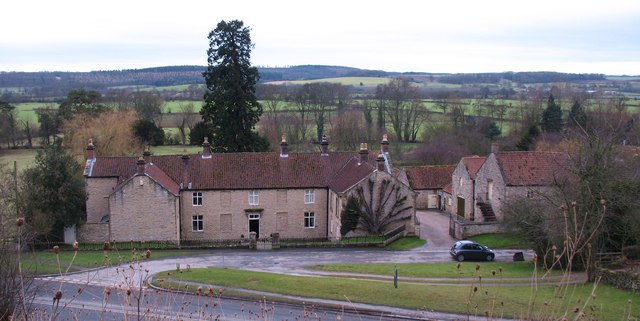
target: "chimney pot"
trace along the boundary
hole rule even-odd
[[[211,152],[210,144],[208,140],[208,137],[205,137],[204,140],[202,147],[203,145],[203,151],[202,158],[210,158],[212,157]]]
[[[385,160],[381,153],[376,159],[377,165],[377,170],[380,171],[385,171]]]
[[[389,153],[389,143],[387,134],[384,134],[381,143],[381,152],[388,156]]]
[[[89,139],[86,150],[87,152],[87,159],[95,159],[95,147],[92,140],[93,139]]]
[[[151,161],[150,156],[151,158],[151,154],[149,145],[145,145],[144,152],[143,150],[143,155],[145,163],[150,163]]]
[[[286,134],[284,134],[283,133],[282,138],[280,145],[280,157],[285,158],[289,157],[288,156],[288,144],[286,140]]]
[[[359,150],[360,158],[360,164],[368,162],[368,154],[369,152],[367,143],[361,143],[360,146],[360,152]]]
[[[321,144],[320,149],[321,147],[321,156],[328,156],[328,148],[329,144],[327,140],[326,135],[323,135],[322,138]]]
[[[145,161],[143,157],[139,157],[139,158],[136,163],[136,164],[138,168],[137,174],[140,175],[144,175],[145,173]]]

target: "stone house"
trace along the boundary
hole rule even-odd
[[[359,152],[330,152],[326,139],[320,145],[320,153],[290,153],[284,136],[278,153],[241,153],[211,154],[209,142],[205,140],[202,154],[153,156],[147,148],[142,157],[98,157],[92,143],[88,144],[85,171],[88,195],[87,206],[87,221],[79,232],[79,239],[90,242],[115,241],[167,241],[176,242],[196,240],[240,240],[254,233],[259,239],[278,233],[281,238],[318,238],[334,240],[340,239],[341,215],[347,199],[360,186],[370,180],[387,179],[402,187],[400,194],[408,196],[408,204],[411,208],[409,218],[395,224],[404,225],[410,235],[417,229],[415,217],[415,195],[408,185],[404,172],[392,166],[388,150],[389,143],[385,135],[379,152],[369,152],[367,144],[362,144]]]
[[[475,200],[474,212],[481,214],[476,216],[476,221],[504,221],[504,209],[508,201],[522,197],[533,198],[553,196],[557,191],[558,186],[565,184],[568,177],[566,168],[568,161],[568,154],[561,152],[527,151],[520,151],[500,152],[494,147],[492,151],[476,174],[475,181]]]
[[[448,209],[450,214],[456,214],[458,218],[474,222],[476,214],[475,210],[476,182],[476,174],[485,161],[487,157],[473,156],[468,156],[461,159],[458,163],[453,171],[451,179],[451,195],[452,201]]]
[[[425,166],[410,166],[405,168],[406,173],[411,187],[416,193],[416,209],[442,209],[445,205],[445,199],[443,195],[443,189],[451,183],[452,176],[455,166],[451,165],[429,165]]]

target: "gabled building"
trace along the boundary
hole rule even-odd
[[[475,205],[476,201],[475,197],[476,193],[476,174],[485,161],[487,157],[473,156],[463,157],[456,166],[453,172],[451,180],[451,195],[452,201],[449,207],[449,212],[456,215],[462,219],[473,221],[476,219]]]
[[[455,165],[428,165],[426,166],[410,166],[405,168],[409,183],[411,187],[416,193],[416,209],[442,209],[445,205],[445,198],[443,192],[444,188],[451,183],[452,175]]]
[[[359,152],[330,152],[325,138],[320,145],[320,153],[290,153],[284,136],[278,153],[243,153],[211,154],[209,142],[205,140],[201,154],[154,156],[146,149],[142,157],[98,157],[94,145],[89,142],[84,174],[87,182],[87,222],[80,231],[79,238],[85,241],[169,241],[178,243],[185,240],[234,240],[247,238],[251,235],[262,238],[278,233],[281,238],[313,238],[340,239],[341,215],[348,197],[353,195],[358,186],[383,177],[402,187],[401,195],[408,195],[411,217],[394,225],[405,225],[408,234],[415,232],[415,197],[406,180],[404,172],[393,167],[388,152],[389,143],[385,135],[379,152],[369,152],[367,144],[362,144]]]
[[[567,169],[568,161],[568,154],[561,152],[527,151],[521,151],[501,152],[494,148],[476,174],[475,183],[476,190],[475,195],[476,200],[474,211],[481,214],[477,219],[481,221],[504,221],[504,208],[508,201],[522,197],[533,198],[554,196],[558,191],[558,187],[566,183],[569,177]]]

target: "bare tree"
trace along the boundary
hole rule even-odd
[[[193,101],[188,103],[179,103],[180,119],[180,123],[178,126],[180,133],[183,146],[186,142],[188,136],[187,129],[190,131],[201,118],[199,113],[195,112],[195,107]]]
[[[388,84],[378,86],[376,92],[376,96],[383,105],[386,110],[386,116],[388,116],[398,140],[408,142],[411,140],[411,135],[408,135],[411,129],[406,128],[407,124],[407,120],[411,115],[417,106],[414,102],[418,99],[418,91],[407,79],[398,78],[391,80]]]

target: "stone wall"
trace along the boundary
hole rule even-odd
[[[476,203],[482,202],[491,204],[493,210],[498,221],[503,221],[504,217],[502,207],[505,200],[507,187],[503,177],[502,172],[497,162],[495,154],[490,154],[485,161],[485,162],[476,175]],[[475,203],[475,208],[476,216],[475,221],[484,221],[480,207]]]
[[[305,189],[264,189],[258,190],[258,205],[249,205],[249,190],[203,191],[188,190],[181,193],[182,201],[181,233],[184,240],[223,240],[249,238],[249,214],[259,214],[259,238],[269,237],[272,233],[279,233],[280,238],[327,238],[327,200],[328,188],[314,188],[314,203],[305,203]],[[193,216],[203,216],[203,231],[194,231],[192,222]],[[304,212],[314,212],[315,227],[305,227]],[[193,205],[193,193],[202,193],[202,205]]]
[[[473,219],[474,215],[474,182],[470,177],[465,166],[463,161],[460,161],[454,170],[452,177],[452,205],[448,207],[451,214],[457,215],[458,209],[458,199],[460,198],[464,199],[464,219]]]
[[[609,269],[599,268],[595,270],[596,277],[601,277],[601,282],[603,282],[618,289],[638,291],[640,290],[640,273],[628,271],[609,270]]]
[[[459,239],[465,239],[475,235],[494,233],[501,233],[505,231],[503,224],[496,222],[477,222],[461,221],[454,219],[450,221],[450,227],[453,227],[454,233],[454,238]]]
[[[178,214],[179,197],[173,194],[147,176],[135,176],[112,194],[109,199],[110,209],[111,241],[170,241],[179,242],[178,221]]]
[[[117,185],[117,178],[95,178],[91,177],[86,179],[86,185],[87,199],[86,203],[87,219],[87,223],[101,223],[102,217],[109,213],[109,204],[108,197],[113,192],[113,188]]]
[[[78,233],[77,235],[78,241],[88,243],[101,243],[109,240],[109,223],[85,223],[78,229]]]

